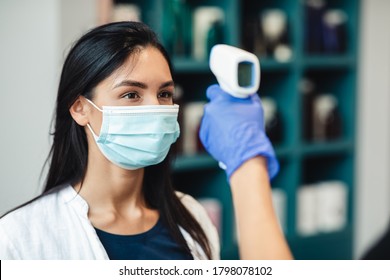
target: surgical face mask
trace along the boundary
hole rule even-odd
[[[103,106],[102,110],[91,101],[87,99],[95,108],[103,113],[103,120],[99,136],[96,135],[89,124],[87,124],[100,150],[107,159],[118,166],[129,170],[133,170],[160,163],[164,160],[167,155],[171,145],[175,142],[180,133],[179,125],[177,121],[179,106],[175,105],[120,106]]]

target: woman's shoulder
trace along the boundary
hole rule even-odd
[[[182,203],[186,208],[200,224],[205,230],[210,230],[211,228],[214,232],[215,227],[210,218],[210,217],[205,208],[198,200],[191,196],[191,195],[180,192],[177,191],[176,194]]]
[[[54,228],[58,225],[52,222],[59,218],[55,218],[56,206],[58,203],[61,196],[62,188],[55,188],[52,192],[39,196],[9,212],[0,219],[0,257],[3,259],[17,259],[22,258],[23,252],[20,248],[24,248],[28,244],[38,244],[41,239],[44,238],[45,234],[51,231],[50,227]]]
[[[66,186],[60,186],[55,188],[51,191],[47,193],[41,195],[20,206],[19,206],[5,214],[0,220],[0,230],[5,228],[9,229],[14,228],[30,227],[31,225],[36,224],[37,220],[44,220],[48,216],[53,216],[53,208],[58,204],[58,200],[62,199],[62,193]]]
[[[176,191],[176,194],[177,196],[183,204],[191,213],[191,214],[196,216],[203,215],[207,215],[207,214],[204,208],[195,198],[188,194],[182,193],[183,192]]]
[[[216,228],[206,210],[200,202],[196,199],[190,195],[180,192],[176,191],[177,196],[186,208],[198,222],[204,231],[209,241],[212,251],[213,259],[219,259],[219,250],[220,252],[219,243],[219,236]]]
[[[77,235],[78,229],[82,228],[82,226],[86,219],[87,207],[86,203],[70,185],[63,185],[55,188],[10,212],[0,219],[0,259],[56,259],[66,257],[70,257],[64,252],[76,251],[77,243],[80,239]]]

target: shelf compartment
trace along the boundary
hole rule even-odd
[[[147,23],[163,40],[164,30],[162,23],[164,19],[165,14],[160,11],[166,12],[164,9],[164,4],[162,1],[148,0],[132,0],[127,2],[121,1],[120,5],[121,4],[132,4],[137,6],[140,10],[140,17],[141,21]]]
[[[302,184],[308,184],[317,183],[323,181],[329,181],[336,180],[344,182],[349,188],[353,188],[354,160],[353,154],[348,151],[341,152],[339,153],[332,153],[314,154],[308,156],[303,159],[302,180]]]
[[[319,69],[306,70],[304,77],[313,82],[315,87],[314,89],[313,98],[320,94],[329,94],[336,98],[338,111],[341,119],[341,137],[349,139],[353,139],[355,135],[355,122],[356,100],[355,91],[356,93],[356,71],[355,67],[350,68]]]
[[[305,47],[304,47],[306,55],[315,54],[351,54],[356,53],[357,30],[358,22],[357,20],[359,1],[341,0],[328,0],[326,1],[321,1],[325,5],[310,5],[306,6],[304,2],[302,6],[303,18],[302,26],[305,33],[303,39]],[[339,11],[338,18],[341,25],[332,28],[332,23],[329,23],[326,28],[325,20],[320,20],[326,17],[326,13],[331,10],[335,11]],[[325,39],[323,38],[328,38],[327,44],[324,43]]]
[[[280,117],[282,129],[281,141],[278,143],[272,143],[276,145],[289,146],[295,143],[296,139],[298,138],[299,130],[295,121],[297,117],[298,112],[297,108],[299,100],[294,92],[293,92],[296,87],[296,76],[289,71],[267,72],[262,71],[262,73],[259,91],[260,98],[269,98],[275,101],[278,113]]]
[[[166,13],[163,24],[164,27],[161,33],[168,51],[172,56],[176,55],[179,60],[178,65],[180,70],[193,72],[190,65],[194,65],[198,70],[205,71],[205,69],[202,65],[207,58],[212,44],[219,43],[233,44],[237,42],[237,29],[238,23],[235,14],[237,7],[237,2],[233,0],[224,1],[220,0],[200,0],[198,1],[192,0],[186,1],[168,1],[164,2]],[[205,10],[199,12],[203,15],[198,17],[198,8],[214,7],[219,10],[210,11],[204,14]],[[208,36],[213,30],[217,35],[210,42]],[[216,28],[211,30],[213,22],[220,22]],[[197,58],[201,64],[192,63],[191,60]],[[184,60],[180,61],[182,57]],[[186,61],[187,59],[191,62]]]
[[[286,32],[280,35],[280,39],[284,45],[288,45],[292,53],[289,62],[292,62],[297,53],[297,39],[295,35],[296,30],[295,17],[299,17],[300,11],[298,2],[287,0],[268,0],[256,1],[247,0],[242,1],[241,19],[241,44],[245,49],[258,55],[266,55],[270,58],[275,56],[274,50],[266,49],[266,43],[267,39],[262,39],[264,32],[261,31],[261,21],[260,19],[263,13],[271,10],[283,12],[286,18]],[[268,47],[272,48],[269,43]]]

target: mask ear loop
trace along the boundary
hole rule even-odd
[[[103,110],[101,109],[90,100],[87,98],[85,98],[88,102],[98,110],[103,113]]]
[[[86,170],[85,168],[84,173],[82,177],[80,182],[80,186],[77,192],[77,194],[78,196],[81,191],[84,182]],[[88,122],[87,126],[92,134],[95,140],[95,142],[96,142],[99,136],[96,135],[93,131],[89,123]],[[98,107],[90,100],[89,99],[84,97],[84,98],[98,110],[101,112],[103,112],[103,110],[102,110]]]
[[[99,136],[95,134],[92,128],[88,122],[87,126],[92,134],[96,142],[97,140],[99,137]],[[85,98],[90,104],[98,110],[103,113],[103,110],[101,109],[90,100],[87,98]]]

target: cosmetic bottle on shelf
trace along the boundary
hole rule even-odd
[[[338,107],[338,102],[335,96],[331,94],[321,94],[316,96],[313,103],[313,141],[328,141],[336,139],[341,137],[341,119]]]

